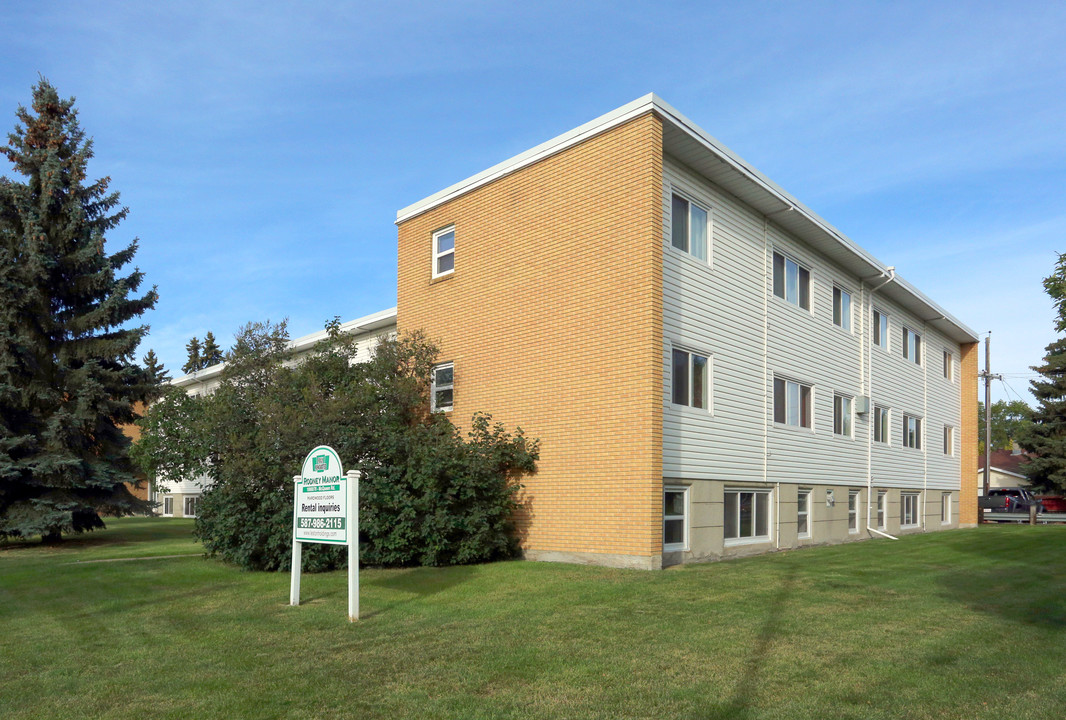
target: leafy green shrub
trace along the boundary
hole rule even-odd
[[[308,357],[291,364],[285,326],[266,323],[244,327],[227,358],[220,387],[210,396],[190,397],[175,389],[151,408],[141,422],[142,439],[133,457],[160,483],[206,475],[211,483],[199,503],[196,532],[208,553],[251,570],[286,570],[290,565],[294,482],[306,452],[318,444],[332,445],[350,469],[361,469],[360,508],[360,556],[363,563],[378,565],[442,565],[480,562],[512,556],[517,549],[511,524],[521,473],[534,471],[539,447],[518,430],[513,436],[487,415],[475,414],[466,440],[444,414],[428,412],[429,379],[437,349],[418,332],[380,342],[369,362],[352,363],[357,348],[352,340],[335,332]],[[303,547],[304,568],[310,571],[331,569],[344,565],[346,553],[339,547],[314,543]]]

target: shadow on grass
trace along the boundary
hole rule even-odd
[[[13,552],[37,551],[61,553],[110,546],[126,546],[137,543],[187,539],[192,536],[192,520],[150,517],[118,518],[105,517],[106,528],[79,533],[64,535],[58,543],[43,544],[39,536],[28,538],[12,538],[0,540],[0,553]]]
[[[390,611],[438,594],[464,583],[476,573],[476,566],[452,566],[440,568],[425,567],[385,571],[386,575],[368,582],[365,584],[375,587],[409,594],[406,598],[390,603],[382,605],[380,609],[366,614],[367,617]]]
[[[1066,566],[1062,563],[1066,546],[1066,529],[1046,526],[1021,527],[982,526],[970,531],[947,534],[945,542],[951,549],[961,554],[977,556],[979,562],[969,563],[966,570],[944,573],[940,581],[946,598],[960,603],[976,611],[994,615],[1009,621],[1033,628],[1066,630]]]
[[[713,720],[742,720],[751,716],[753,700],[760,689],[760,678],[763,674],[769,655],[776,640],[780,637],[782,629],[782,621],[789,603],[795,591],[798,571],[794,562],[788,562],[776,590],[767,605],[762,626],[753,644],[742,674],[735,687],[732,696],[728,701],[708,708],[706,714],[701,716]]]

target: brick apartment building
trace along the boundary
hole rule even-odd
[[[399,211],[397,328],[423,330],[440,341],[444,355],[435,378],[434,403],[461,426],[479,409],[542,440],[540,471],[526,479],[519,528],[527,558],[647,568],[802,545],[956,527],[976,523],[976,336],[973,331],[656,96],[648,95]]]

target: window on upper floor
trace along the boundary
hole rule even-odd
[[[902,329],[902,339],[903,357],[908,360],[920,365],[922,361],[921,358],[921,335],[904,326]]]
[[[773,290],[775,295],[790,303],[807,310],[810,310],[810,271],[791,258],[774,251],[773,256]]]
[[[434,232],[432,238],[433,260],[433,271],[431,275],[435,278],[449,274],[454,271],[455,253],[455,230],[454,225]]]
[[[874,307],[872,319],[873,344],[886,350],[889,350],[889,328],[888,315],[879,309]]]
[[[812,386],[800,382],[778,377],[774,377],[774,422],[787,425],[806,428],[812,428]]]
[[[944,378],[950,381],[954,381],[954,372],[953,353],[948,350],[944,350],[944,359],[943,370]]]
[[[449,362],[435,366],[432,373],[431,391],[431,410],[446,412],[452,410],[454,401],[454,363]]]
[[[945,426],[943,433],[943,450],[944,454],[950,456],[954,455],[954,428],[951,426]]]
[[[903,437],[903,446],[908,448],[921,449],[922,445],[922,421],[920,417],[904,414],[902,423]]]
[[[841,328],[850,332],[852,328],[851,294],[839,287],[834,286],[833,293],[833,318],[834,324]]]
[[[710,232],[709,211],[675,192],[672,196],[671,213],[671,243],[673,247],[690,254],[696,258],[706,262],[709,256]]]
[[[881,443],[890,443],[890,428],[889,409],[884,407],[875,405],[872,419],[873,425],[873,441]]]
[[[671,399],[674,404],[688,406],[706,410],[710,410],[710,398],[709,357],[684,350],[672,349],[672,378]]]
[[[853,398],[845,395],[837,394],[834,397],[834,433],[841,436],[852,437],[852,431],[853,417],[852,412]]]

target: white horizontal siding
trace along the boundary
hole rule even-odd
[[[890,352],[869,346],[870,288],[774,225],[757,213],[668,156],[664,161],[663,216],[664,292],[663,402],[664,406],[664,477],[687,479],[759,480],[817,485],[865,485],[869,473],[878,487],[959,489],[960,346],[876,294],[873,303],[889,315]],[[706,412],[671,404],[671,349],[675,347],[712,355],[712,411]],[[671,247],[671,195],[674,188],[711,210],[712,245],[709,264]],[[833,399],[836,392],[855,398],[869,393],[875,403],[891,409],[891,443],[868,445],[872,414],[854,415],[852,438],[833,434]],[[811,384],[814,398],[812,430],[775,425],[771,419],[774,374]],[[811,272],[811,309],[805,311],[772,295],[772,252],[776,250],[802,263]],[[852,294],[852,331],[833,325],[833,285]],[[904,324],[922,335],[924,361],[921,367],[901,357],[901,332]],[[923,417],[923,449],[917,450],[902,446],[902,413]],[[955,455],[942,453],[943,426],[956,427]],[[954,353],[954,380],[943,379],[941,354],[946,347]]]

